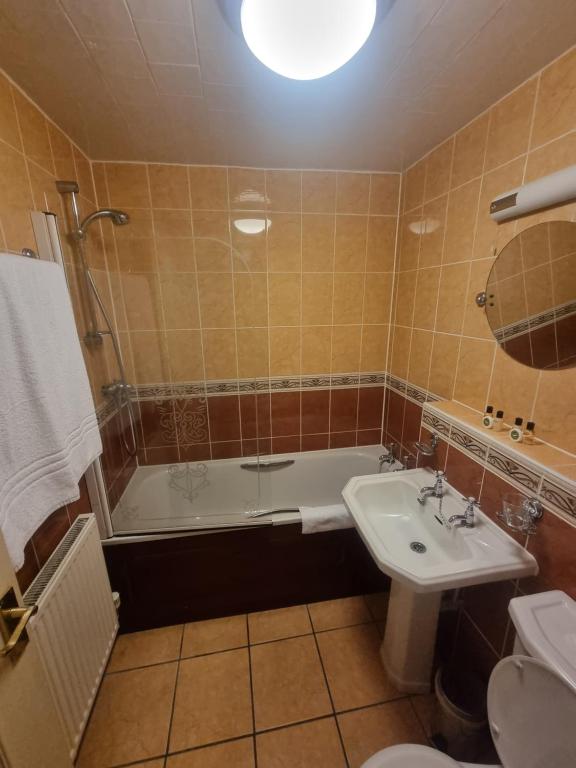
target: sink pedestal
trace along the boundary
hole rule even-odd
[[[431,689],[431,679],[438,621],[442,592],[418,593],[393,578],[384,637],[380,651],[382,661],[389,678],[400,691],[410,693],[428,693]]]

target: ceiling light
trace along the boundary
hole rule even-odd
[[[353,57],[366,41],[374,25],[378,0],[242,0],[241,13],[241,26],[246,42],[254,55],[271,70],[288,78],[303,80],[317,79],[337,70]]]
[[[263,231],[271,226],[271,219],[253,218],[242,218],[234,220],[234,225],[237,230],[244,234],[251,235],[261,234]]]
[[[409,230],[417,235],[424,235],[432,233],[437,230],[441,223],[435,219],[429,218],[415,221],[409,224]]]

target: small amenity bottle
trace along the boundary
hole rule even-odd
[[[494,411],[493,406],[489,405],[486,407],[484,415],[482,419],[482,425],[488,429],[492,429],[494,423],[494,419],[493,412]]]
[[[523,428],[522,430],[523,418],[517,417],[514,422],[514,427],[510,430],[509,435],[511,440],[515,442],[522,442],[524,435]]]
[[[503,420],[504,412],[501,410],[497,410],[495,420],[494,418],[492,429],[497,432],[501,431],[504,425]]]
[[[524,442],[529,445],[533,445],[536,444],[535,433],[534,435],[535,426],[535,422],[531,421],[527,422],[526,429],[524,433]]]

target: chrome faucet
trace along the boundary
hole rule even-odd
[[[385,463],[391,466],[397,461],[397,457],[396,452],[398,447],[396,443],[390,443],[383,446],[387,449],[387,453],[380,455],[379,460],[379,472],[382,472],[382,468]]]
[[[433,486],[430,486],[421,488],[417,499],[420,504],[423,505],[428,497],[441,498],[444,496],[445,490],[444,492],[443,482],[445,478],[445,473],[441,471],[435,471],[435,482]]]
[[[462,500],[467,502],[467,505],[463,515],[452,515],[448,520],[449,525],[456,524],[458,527],[475,528],[475,509],[480,506],[478,502],[474,497],[462,497]]]

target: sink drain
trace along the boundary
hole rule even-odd
[[[414,541],[410,543],[410,549],[418,553],[425,553],[427,550],[426,546],[422,543],[417,541]]]

